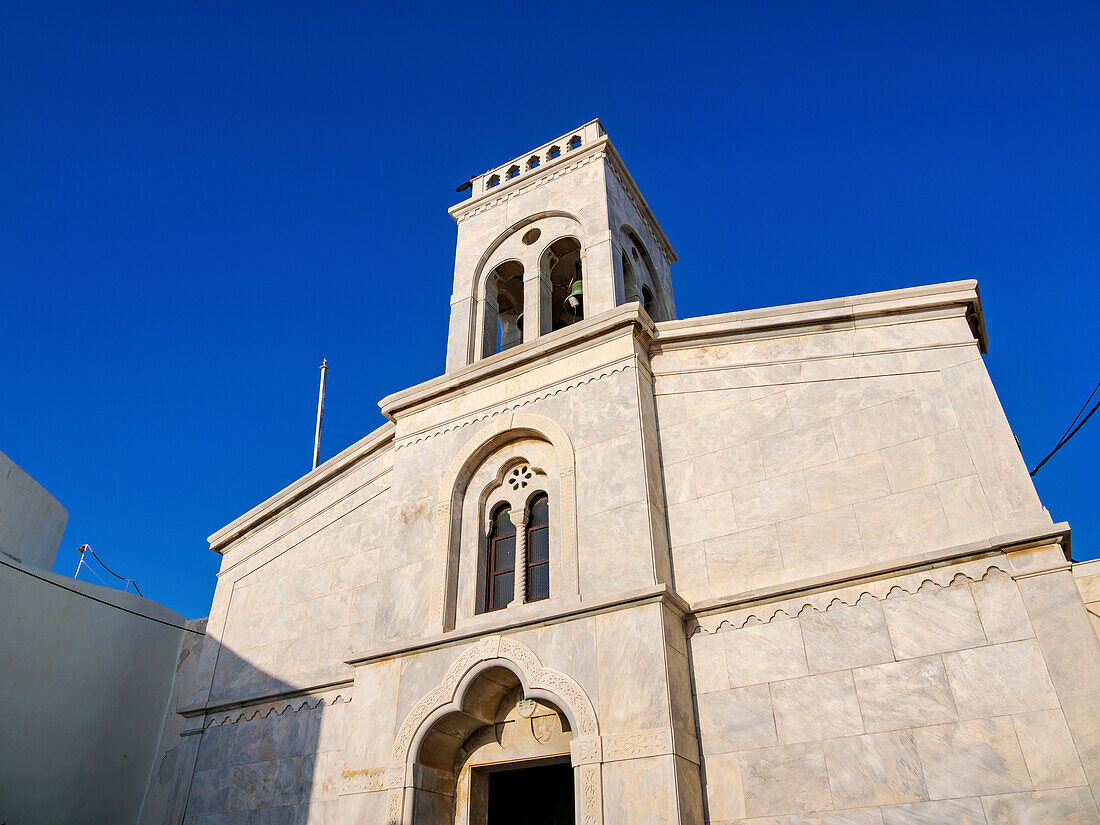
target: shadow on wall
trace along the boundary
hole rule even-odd
[[[198,671],[202,644],[213,644],[213,639],[198,637],[181,650],[175,691],[166,717],[163,737],[149,779],[149,786],[140,822],[144,825],[293,825],[332,821],[335,813],[343,712],[350,699],[350,683],[341,689],[295,696],[294,689],[223,645],[219,651],[214,673],[211,710],[184,717],[177,710],[194,704],[193,699],[212,683]],[[281,693],[292,698],[262,700]]]

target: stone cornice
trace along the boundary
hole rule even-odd
[[[610,168],[616,177],[641,217],[647,229],[660,246],[668,265],[678,262],[678,257],[670,242],[626,166],[613,144],[608,141],[608,150],[607,154]]]
[[[367,457],[392,447],[395,428],[392,422],[386,422],[371,433],[257,506],[216,532],[208,538],[211,550],[223,554],[233,542],[303,499]]]
[[[858,587],[873,581],[892,578],[905,573],[917,573],[964,561],[1016,554],[1053,545],[1060,547],[1064,559],[1069,559],[1070,529],[1067,523],[1037,526],[1032,529],[941,549],[918,555],[762,588],[693,603],[688,612],[693,627],[688,635],[699,632],[706,618],[733,611],[760,609],[771,618],[770,604],[795,597],[802,599],[818,594],[831,596],[833,591],[843,587]],[[1031,570],[1020,569],[1019,563],[1013,563],[1009,572],[1015,577],[1040,574],[1069,567],[1068,562],[1052,566],[1047,556],[1042,566]]]
[[[606,157],[605,147],[609,144],[609,138],[602,137],[595,142],[581,148],[568,155],[552,161],[520,178],[510,181],[502,181],[500,185],[491,190],[452,207],[448,211],[458,224],[497,206],[580,167]]]
[[[405,434],[395,442],[395,449],[399,450],[428,439],[512,412],[517,411],[541,400],[582,387],[590,383],[630,369],[641,368],[636,362],[636,356],[632,355],[585,372],[568,379],[553,381],[540,388],[518,396],[511,401],[500,404],[488,405],[476,411],[463,414],[431,427]]]
[[[638,212],[651,236],[656,240],[669,265],[679,260],[669,240],[609,137],[605,134],[597,139],[512,180],[503,179],[499,185],[452,207],[448,211],[457,223],[482,213],[576,169],[600,159],[607,160],[609,167]],[[522,157],[509,162],[522,162]]]
[[[261,710],[261,716],[267,716],[275,706],[283,708],[287,702],[310,699],[318,695],[334,691],[349,691],[345,700],[350,701],[350,690],[354,684],[354,680],[350,678],[339,679],[320,680],[313,684],[297,686],[288,686],[283,690],[247,697],[235,698],[227,701],[181,706],[177,711],[179,715],[188,718],[204,715],[208,717],[247,711],[250,716],[255,710]],[[203,728],[212,720],[208,719],[203,722]],[[261,707],[269,705],[273,707]]]
[[[418,653],[446,648],[490,635],[532,628],[647,604],[664,603],[681,615],[687,612],[689,606],[674,590],[662,584],[607,598],[572,603],[562,607],[547,606],[530,612],[513,609],[501,613],[514,613],[511,617],[498,614],[485,614],[488,621],[427,637],[407,639],[363,653],[346,660],[348,665],[359,666]]]
[[[400,416],[527,372],[534,367],[550,363],[568,354],[589,348],[613,336],[625,327],[633,327],[635,334],[647,340],[653,335],[654,325],[636,303],[627,304],[525,343],[462,368],[385,397],[378,403],[383,413],[391,421]]]
[[[658,323],[653,345],[656,351],[670,350],[726,340],[735,340],[754,334],[803,328],[826,329],[850,328],[859,321],[952,308],[965,313],[970,321],[981,352],[987,352],[987,341],[977,282],[972,279],[903,289],[679,320]]]

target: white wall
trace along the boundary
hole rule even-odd
[[[81,823],[115,825],[137,821],[164,719],[183,631],[170,625],[186,625],[182,616],[146,599],[15,563],[0,555],[0,807],[0,822],[42,825]]]
[[[44,569],[52,567],[68,518],[65,508],[45,489],[6,456],[0,452],[0,550],[22,562]]]

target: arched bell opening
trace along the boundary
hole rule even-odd
[[[583,319],[585,314],[584,303],[584,290],[580,242],[573,238],[565,237],[554,241],[547,249],[543,256],[542,269],[545,281],[549,285],[551,310],[549,314],[550,329],[543,332],[558,330]]]
[[[502,263],[491,273],[486,283],[484,330],[482,358],[507,350],[523,341],[523,266],[518,261],[510,260]]]
[[[467,687],[459,707],[437,718],[422,738],[414,760],[413,825],[494,825],[505,822],[529,822],[533,825],[572,825],[575,821],[575,790],[569,756],[573,734],[567,716],[550,699],[526,697],[520,678],[508,667],[494,666],[481,671]],[[535,806],[524,812],[523,805]]]
[[[621,229],[624,248],[621,254],[621,265],[623,269],[624,287],[624,302],[638,301],[653,321],[657,322],[671,319],[672,315],[662,288],[660,276],[647,249],[637,234],[628,226],[624,225]]]

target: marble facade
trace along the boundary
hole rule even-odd
[[[205,638],[182,669],[142,819],[143,823],[483,823],[488,771],[510,764],[570,761],[576,822],[611,825],[646,823],[1096,823],[1100,764],[1100,644],[1086,609],[1100,589],[1069,562],[1069,528],[1052,522],[1036,493],[981,358],[986,342],[976,282],[967,281],[677,321],[670,274],[676,255],[598,120],[472,180],[472,197],[451,209],[458,237],[445,375],[382,399],[387,424],[210,538],[223,560]],[[549,498],[550,597],[528,602],[519,586],[507,609],[484,611],[488,512],[500,500],[519,514],[536,489]],[[583,316],[563,325],[554,273],[560,264],[583,279]]]

